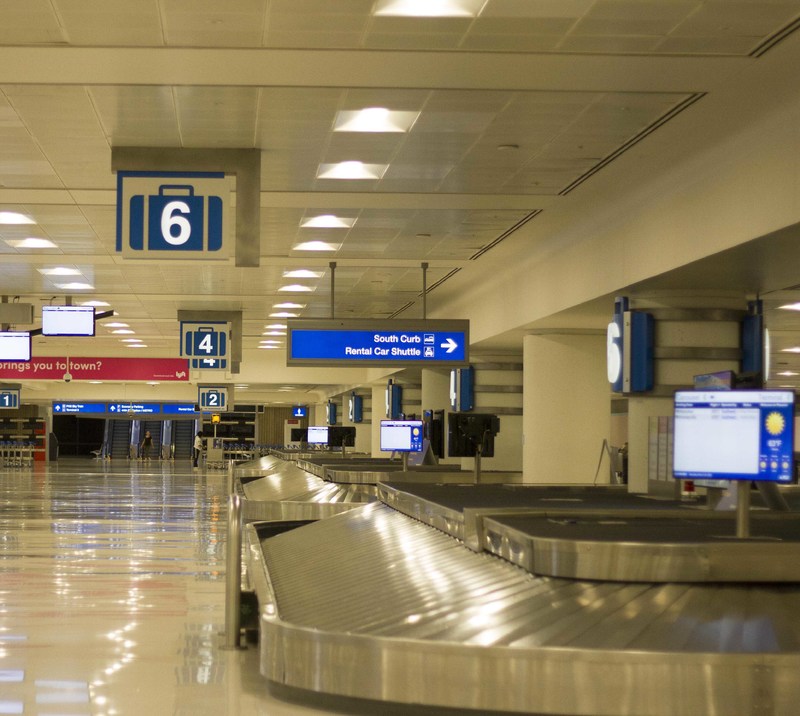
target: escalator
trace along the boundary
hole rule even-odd
[[[128,420],[117,420],[113,419],[109,421],[109,438],[108,442],[110,451],[110,457],[113,459],[122,459],[130,457],[130,450],[132,422]]]
[[[192,455],[195,426],[194,420],[176,420],[173,425],[173,457],[176,459],[190,459]]]

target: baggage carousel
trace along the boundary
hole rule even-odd
[[[261,674],[275,684],[319,693],[411,705],[512,713],[631,716],[796,714],[800,698],[800,574],[800,519],[797,513],[755,512],[752,539],[735,540],[734,517],[672,502],[632,496],[617,488],[389,483],[377,486],[378,501],[275,535],[275,523],[247,525],[248,570],[260,603]],[[468,547],[463,535],[472,534],[481,544]]]

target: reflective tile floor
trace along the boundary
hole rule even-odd
[[[0,469],[0,714],[54,716],[239,714],[243,715],[300,716],[324,712],[272,697],[258,671],[258,647],[235,651],[221,650],[224,613],[226,471],[193,471],[189,462],[119,463],[63,458],[57,463],[37,463],[33,469]]]

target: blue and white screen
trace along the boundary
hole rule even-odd
[[[788,483],[793,480],[794,423],[794,393],[790,391],[680,391],[675,394],[673,469],[674,477],[684,479],[709,479],[752,480]]]
[[[421,452],[423,448],[423,426],[422,421],[412,420],[383,420],[380,426],[380,451]]]
[[[328,426],[309,426],[307,433],[307,442],[310,444],[328,444]]]

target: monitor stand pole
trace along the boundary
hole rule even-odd
[[[482,447],[481,445],[477,445],[476,449],[474,469],[474,478],[475,484],[479,484],[481,480],[481,457]]]
[[[739,480],[737,483],[737,501],[736,524],[736,537],[742,539],[746,539],[750,537],[750,480]]]
[[[401,452],[402,460],[402,468],[403,472],[408,472],[409,468],[409,452]]]

